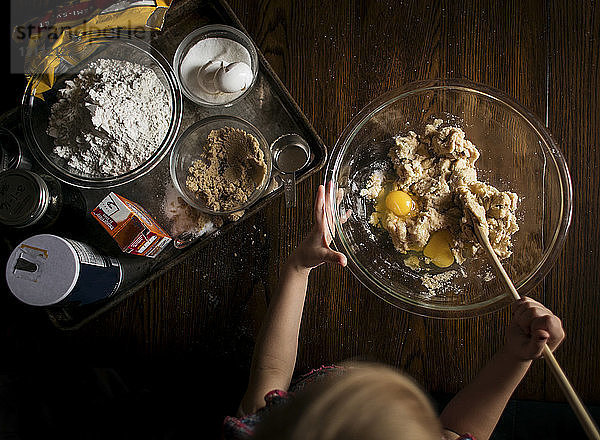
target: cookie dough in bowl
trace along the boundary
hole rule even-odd
[[[439,267],[450,267],[454,262],[461,264],[467,259],[475,256],[480,246],[473,232],[467,212],[469,208],[481,213],[481,219],[489,228],[491,246],[502,260],[511,256],[512,235],[519,230],[516,215],[518,195],[509,191],[500,191],[493,186],[478,180],[475,164],[480,155],[478,148],[466,138],[464,130],[455,126],[442,127],[443,121],[436,118],[432,124],[427,124],[422,134],[411,131],[394,137],[395,144],[390,149],[388,155],[394,170],[394,174],[386,177],[381,171],[374,171],[360,194],[373,202],[374,207],[369,219],[369,224],[385,229],[389,234],[395,249],[404,254],[410,251],[423,251],[422,264],[432,263]],[[421,266],[412,256],[410,261],[405,263],[416,270]]]
[[[465,215],[465,206],[472,204],[480,208],[490,229],[494,249],[522,295],[535,286],[550,269],[563,244],[570,219],[572,203],[570,177],[562,155],[541,122],[500,92],[477,84],[459,80],[417,82],[387,93],[364,108],[343,131],[330,156],[325,179],[333,182],[336,198],[343,194],[334,213],[335,247],[347,255],[349,269],[369,290],[390,304],[421,315],[446,318],[474,316],[497,310],[510,302],[501,283],[482,252]],[[349,210],[353,213],[346,221],[342,221]]]

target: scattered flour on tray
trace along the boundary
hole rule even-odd
[[[191,234],[194,238],[209,234],[213,232],[223,224],[223,218],[216,216],[210,216],[199,211],[190,206],[180,197],[178,192],[174,188],[170,188],[165,195],[164,210],[165,215],[172,223],[170,227],[170,231],[173,236],[177,236],[181,234]]]
[[[87,65],[73,80],[65,81],[66,87],[59,91],[59,100],[52,106],[47,133],[54,139],[54,153],[66,160],[68,165],[79,173],[95,177],[118,176],[139,167],[155,152],[165,137],[170,125],[171,103],[168,92],[152,69],[134,63],[113,59],[100,59]]]

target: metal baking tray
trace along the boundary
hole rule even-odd
[[[247,211],[241,219],[235,222],[227,222],[212,232],[196,238],[183,249],[177,249],[171,244],[154,259],[126,254],[120,251],[115,242],[89,213],[109,192],[113,191],[141,205],[166,229],[171,232],[172,222],[166,213],[165,204],[175,191],[169,172],[169,154],[151,172],[132,182],[109,189],[79,189],[85,202],[84,221],[63,222],[43,231],[80,240],[120,260],[124,270],[124,278],[118,291],[112,297],[100,302],[83,306],[57,306],[45,308],[50,320],[58,328],[64,330],[74,330],[122,301],[182,261],[189,255],[203,248],[215,237],[249,218],[282,192],[283,186],[275,169],[269,189],[263,197]],[[199,106],[184,97],[183,116],[179,134],[196,121],[218,114],[239,116],[251,123],[259,129],[270,145],[283,134],[296,133],[305,139],[310,149],[311,157],[307,166],[297,174],[297,180],[301,181],[322,168],[326,162],[327,154],[326,147],[305,116],[259,50],[259,72],[255,86],[248,95],[231,107],[214,109]],[[171,62],[179,44],[191,31],[208,24],[227,24],[247,33],[229,6],[222,0],[189,0],[184,2],[175,2],[168,12],[163,30],[152,35],[151,45],[156,48]],[[0,126],[7,128],[23,139],[19,110],[15,109],[0,117]],[[34,230],[23,236],[15,234],[4,238],[5,252],[15,247],[21,240],[39,232]],[[34,162],[34,170],[42,171]]]

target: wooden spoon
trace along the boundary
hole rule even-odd
[[[600,435],[597,427],[592,419],[548,346],[544,344],[543,351],[543,356],[549,368],[559,383],[560,387],[586,433],[589,438],[595,440],[600,440]],[[470,215],[473,226],[474,232],[483,248],[492,261],[494,265],[511,294],[516,301],[521,298],[514,285],[499,260],[489,241],[489,232],[487,222],[484,224],[473,208],[466,204],[465,206]]]

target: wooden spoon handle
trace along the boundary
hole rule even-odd
[[[547,365],[552,372],[571,407],[576,415],[582,427],[590,439],[596,440],[600,440],[600,435],[597,426],[582,403],[574,389],[570,383],[548,345],[544,345],[543,350],[543,356]]]
[[[596,425],[586,409],[548,346],[544,344],[543,351],[543,358],[556,379],[567,400],[577,417],[582,427],[590,439],[595,440],[600,440],[600,434]],[[487,235],[487,231],[476,223],[474,223],[475,232],[489,257],[493,260],[494,265],[514,299],[518,300],[521,298],[510,278],[503,267],[497,255],[491,246]]]
[[[506,286],[515,300],[522,299],[515,287],[510,278],[506,272],[498,257],[492,247],[486,235],[482,235],[482,240],[487,253],[493,261],[494,265],[504,282]]]

